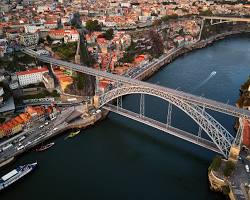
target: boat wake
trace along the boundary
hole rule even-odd
[[[193,92],[201,87],[206,84],[209,80],[215,76],[217,72],[216,71],[212,71],[214,72],[211,72],[209,76],[198,85],[190,92]]]

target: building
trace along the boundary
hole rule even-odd
[[[37,45],[39,40],[39,34],[37,33],[31,33],[27,34],[24,34],[20,35],[20,44],[26,47],[30,46]]]
[[[48,29],[54,29],[58,28],[58,24],[57,21],[48,21],[44,23],[45,28]]]
[[[64,41],[65,43],[70,42],[75,42],[79,40],[79,34],[77,30],[73,29],[69,30],[65,30]]]
[[[19,132],[22,131],[23,128],[30,120],[43,118],[45,115],[49,115],[55,108],[50,106],[48,109],[44,109],[46,108],[42,106],[37,106],[33,107],[29,106],[25,109],[25,112],[20,114],[17,116],[7,121],[2,124],[0,124],[0,138],[7,136],[10,136]]]
[[[185,44],[185,38],[181,37],[183,36],[179,36],[174,39],[175,44],[176,42],[178,46],[181,46]]]
[[[18,77],[18,79],[20,86],[25,86],[31,84],[35,84],[43,81],[43,74],[50,71],[45,67],[39,67],[41,68],[30,69],[32,70],[16,72],[16,74]]]
[[[25,33],[36,33],[37,31],[45,29],[45,26],[42,24],[39,24],[35,25],[24,25]]]
[[[60,29],[62,30],[53,30],[49,31],[49,36],[54,40],[59,40],[63,39],[65,43],[70,42],[75,42],[79,40],[79,35],[78,31],[74,29],[66,30]]]
[[[17,133],[21,131],[22,131],[22,124],[17,121],[15,116],[15,118],[12,119],[8,121],[1,125],[0,126],[0,138],[5,136],[9,136]]]

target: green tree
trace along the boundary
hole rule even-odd
[[[82,24],[80,17],[80,16],[79,12],[77,12],[73,14],[73,17],[71,21],[71,25],[76,28],[81,28]]]
[[[103,34],[104,38],[108,40],[112,40],[114,35],[114,30],[111,28],[109,29]]]
[[[74,79],[76,83],[77,89],[79,90],[83,90],[85,87],[86,83],[85,80],[86,82],[84,75],[80,73],[77,73],[76,77],[74,77]]]
[[[166,22],[170,19],[168,15],[163,16],[161,19],[163,22]]]
[[[161,37],[158,32],[154,31],[156,30],[152,30],[149,32],[149,36],[152,46],[152,47],[150,51],[150,53],[153,57],[157,58],[161,56],[164,52],[164,48],[163,41]]]
[[[53,47],[52,50],[57,54],[64,60],[70,61],[71,60],[74,58],[76,52],[77,44],[76,42],[72,42],[70,43],[64,44],[66,43],[61,44],[58,46]]]
[[[216,170],[214,171],[218,170],[221,165],[222,160],[221,156],[215,156],[215,157],[212,162],[209,168],[209,170]]]
[[[205,16],[209,16],[213,15],[212,11],[208,9],[209,10],[202,11],[201,10],[199,14]]]
[[[134,54],[130,52],[125,52],[123,56],[124,57],[120,59],[119,62],[126,63],[132,63],[134,60],[135,54]]]
[[[51,44],[53,40],[49,35],[47,35],[46,40],[47,40],[49,44]]]
[[[101,30],[101,26],[98,22],[97,20],[92,21],[94,20],[88,20],[86,23],[86,29],[90,31],[91,32],[96,31],[100,31]]]
[[[235,168],[235,163],[231,161],[227,161],[225,166],[223,170],[223,172],[224,176],[228,177],[228,175],[229,177]]]

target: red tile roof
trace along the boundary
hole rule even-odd
[[[17,76],[30,74],[44,72],[48,72],[48,69],[45,67],[41,67],[43,68],[35,68],[27,71],[23,71],[17,72],[16,73]]]

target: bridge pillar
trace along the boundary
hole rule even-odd
[[[233,161],[237,161],[238,159],[239,153],[240,155],[240,150],[243,138],[244,130],[244,128],[242,118],[239,118],[239,125],[236,136],[232,145],[230,149],[229,155],[229,159],[231,159]]]
[[[240,154],[240,146],[238,145],[233,144],[230,149],[229,156],[229,158],[228,159],[234,162],[237,162],[239,154]]]
[[[93,98],[93,99],[92,103],[95,108],[99,108],[100,105],[99,100],[99,96],[95,95]]]

